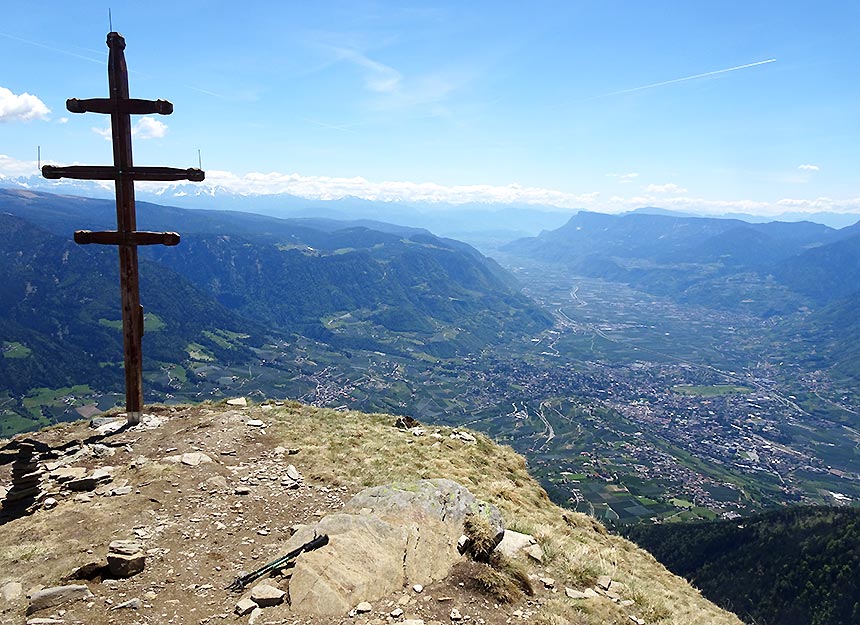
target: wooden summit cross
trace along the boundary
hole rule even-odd
[[[137,246],[154,244],[177,245],[180,240],[179,234],[172,232],[151,232],[137,231],[134,192],[134,180],[153,181],[204,180],[205,173],[198,168],[181,169],[166,167],[134,167],[132,157],[132,136],[130,115],[156,114],[167,115],[173,113],[173,105],[167,100],[150,101],[129,98],[127,65],[124,56],[125,40],[118,32],[111,32],[107,35],[109,88],[110,98],[70,99],[65,103],[68,111],[74,113],[92,112],[111,115],[111,120],[114,166],[82,166],[56,167],[47,165],[42,168],[43,177],[50,179],[114,180],[116,191],[117,230],[104,232],[75,231],[74,242],[117,245],[119,249],[127,420],[129,424],[139,424],[143,405],[141,341],[144,329],[143,309],[140,303]]]

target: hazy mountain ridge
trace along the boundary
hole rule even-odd
[[[593,254],[609,257],[636,258],[667,262],[676,261],[679,257],[697,262],[702,262],[695,254],[704,246],[712,255],[716,252],[723,254],[736,252],[735,246],[754,236],[760,242],[766,241],[781,246],[780,256],[785,257],[801,252],[806,248],[824,244],[837,238],[837,231],[826,226],[805,222],[751,224],[740,220],[705,217],[687,217],[634,213],[619,216],[581,211],[575,215],[563,226],[553,231],[545,232],[536,237],[517,240],[504,247],[505,251],[551,260],[570,263]]]
[[[806,250],[800,254],[786,259],[774,268],[775,275],[784,283],[794,290],[811,298],[817,303],[828,303],[853,295],[860,290],[860,232],[853,228],[846,228],[850,235],[830,244]]]
[[[709,306],[737,306],[740,298],[758,299],[755,292],[763,282],[774,281],[787,293],[784,302],[776,298],[774,306],[757,311],[771,314],[796,310],[804,298],[813,298],[820,302],[832,301],[860,289],[860,240],[854,227],[838,230],[809,222],[785,222],[749,223],[737,220],[632,213],[620,216],[580,212],[561,228],[538,236],[514,241],[502,248],[506,252],[548,262],[559,263],[582,275],[619,281],[662,295],[668,295],[696,304],[697,292],[706,296],[700,303]],[[725,280],[746,275],[750,288],[738,298],[736,289],[725,289]],[[723,295],[723,302],[714,293]]]
[[[197,209],[218,208],[283,218],[324,218],[347,221],[360,213],[364,218],[425,228],[437,233],[475,242],[476,238],[487,239],[499,243],[520,237],[537,235],[540,231],[558,228],[573,214],[583,209],[530,203],[478,202],[453,203],[441,201],[370,200],[352,196],[329,199],[308,198],[286,193],[240,193],[221,185],[177,182],[169,184],[158,190],[137,189],[136,194],[139,201]],[[840,212],[784,212],[767,216],[732,212],[719,214],[708,210],[687,212],[647,205],[622,214],[647,214],[680,217],[703,217],[752,223],[809,221],[835,228],[843,228],[857,223],[860,214]],[[108,199],[113,198],[113,190],[92,182],[71,180],[47,181],[39,175],[12,177],[0,175],[0,187],[54,194],[66,193]]]
[[[264,339],[276,343],[305,336],[337,350],[358,349],[404,355],[421,352],[446,357],[479,351],[491,343],[550,326],[550,317],[517,291],[516,281],[495,263],[464,243],[436,237],[425,230],[364,221],[341,224],[330,220],[308,219],[295,221],[226,211],[195,211],[140,203],[138,229],[181,231],[183,239],[180,246],[140,248],[142,301],[147,314],[144,353],[149,388],[172,394],[175,382],[206,375],[209,362],[229,366],[256,363],[275,356],[254,353]],[[73,229],[114,229],[115,209],[111,201],[0,190],[0,220],[10,236],[2,244],[3,296],[0,324],[3,353],[0,370],[17,402],[40,386],[54,389],[86,383],[99,390],[120,390],[122,353],[116,250],[101,246],[79,246],[70,241]]]
[[[0,292],[0,320],[3,344],[19,343],[32,352],[25,357],[5,357],[0,360],[0,369],[6,390],[21,394],[34,386],[59,387],[87,383],[96,388],[116,389],[122,386],[122,338],[120,330],[118,264],[115,250],[97,246],[84,247],[50,233],[12,215],[0,213],[0,227],[11,235],[0,241],[0,265],[4,278]],[[145,366],[161,360],[174,361],[187,357],[185,347],[193,339],[228,361],[238,356],[239,352],[223,349],[202,332],[221,329],[252,334],[260,330],[258,325],[227,310],[173,271],[144,260],[141,269],[141,293],[150,317],[144,341]]]
[[[822,370],[846,383],[860,374],[857,345],[860,340],[860,327],[856,322],[856,308],[860,292],[860,227],[856,224],[838,230],[810,222],[783,222],[749,223],[743,221],[642,213],[617,216],[580,212],[560,229],[512,242],[502,249],[512,255],[554,264],[570,274],[622,283],[649,294],[666,297],[682,305],[746,315],[768,324],[766,331],[774,342],[775,352],[787,348],[806,371]]]

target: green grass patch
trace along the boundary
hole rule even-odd
[[[222,348],[232,350],[238,348],[238,343],[243,339],[247,339],[250,335],[227,331],[225,330],[218,329],[214,331],[203,331],[204,336]]]
[[[18,342],[3,342],[3,357],[9,359],[21,359],[26,358],[31,355],[32,351],[24,345]]]
[[[711,397],[721,396],[735,394],[743,394],[752,392],[754,390],[750,387],[735,385],[715,385],[709,386],[687,385],[676,385],[672,387],[673,392],[685,395]]]
[[[144,324],[145,332],[157,332],[164,329],[167,325],[166,323],[153,313],[145,313],[144,318]]]
[[[588,477],[583,473],[578,473],[562,472],[561,475],[570,480],[584,480]]]
[[[177,364],[172,367],[169,371],[170,376],[177,379],[181,383],[184,385],[187,381],[187,373],[184,367]]]
[[[210,362],[215,360],[214,355],[208,350],[200,344],[191,342],[187,345],[185,349],[191,360]]]
[[[122,330],[122,320],[110,320],[103,318],[99,318],[98,322],[100,326],[106,327],[118,330]]]
[[[697,514],[702,518],[708,520],[714,520],[718,518],[718,514],[709,509],[701,507],[694,507],[693,511]]]
[[[48,425],[45,421],[41,419],[34,420],[16,413],[10,410],[3,410],[0,414],[0,438],[10,437],[18,433],[23,432],[30,431],[41,426]]]
[[[209,331],[204,331],[203,334],[204,336],[216,344],[221,348],[230,350],[235,349],[235,345],[231,342],[223,337],[213,332]]]
[[[75,385],[77,386],[54,389],[42,387],[31,390],[27,397],[23,398],[22,403],[25,409],[29,411],[33,418],[38,419],[42,416],[41,406],[73,405],[79,403],[79,396],[92,394],[92,389],[86,385]]]

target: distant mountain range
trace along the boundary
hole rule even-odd
[[[174,183],[156,193],[139,188],[135,191],[138,201],[195,209],[236,211],[280,218],[325,218],[337,220],[367,219],[427,229],[440,235],[462,239],[477,243],[496,244],[557,227],[565,222],[573,211],[555,207],[473,203],[460,204],[389,201],[372,201],[351,197],[328,200],[311,199],[285,194],[239,194],[224,188],[187,183]],[[102,199],[113,199],[113,190],[88,181],[63,180],[50,182],[37,175],[9,180],[0,175],[0,187],[55,194],[65,194]]]
[[[138,187],[136,194],[139,200],[185,208],[235,210],[283,218],[306,217],[325,217],[333,219],[349,219],[364,218],[428,229],[436,234],[457,238],[488,249],[517,238],[536,235],[543,230],[559,228],[577,210],[549,205],[474,202],[455,204],[445,202],[368,200],[356,197],[346,197],[334,199],[313,199],[287,194],[240,193],[208,181],[204,184],[181,182],[164,185],[157,192]],[[0,187],[109,199],[113,197],[113,189],[88,181],[65,180],[49,181],[34,173],[29,176],[5,177],[0,173]],[[750,223],[810,221],[838,229],[860,221],[860,214],[823,212],[809,213],[785,212],[777,215],[767,216],[739,213],[713,214],[713,218],[741,220]],[[650,206],[637,208],[632,213],[693,217],[702,215]]]
[[[675,216],[644,211],[620,215],[580,212],[558,229],[511,242],[501,248],[506,253],[563,266],[573,274],[624,283],[645,292],[670,297],[683,304],[749,314],[762,318],[778,317],[783,321],[771,330],[783,340],[805,346],[806,358],[820,362],[816,366],[833,367],[834,375],[860,377],[860,329],[856,312],[860,303],[860,223],[839,230],[811,222],[784,222],[750,223],[738,220]]]
[[[685,217],[637,212],[620,215],[580,212],[558,229],[511,242],[502,248],[505,252],[563,265],[580,274],[623,282],[644,290],[710,306],[738,308],[741,301],[761,301],[761,284],[766,283],[783,292],[782,301],[773,300],[765,306],[748,307],[761,313],[787,312],[803,304],[807,298],[821,305],[860,291],[860,228],[856,225],[839,230],[810,222],[783,222],[751,223],[730,219]],[[748,288],[738,288],[738,281],[730,278],[744,274]]]

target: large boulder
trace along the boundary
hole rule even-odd
[[[457,543],[464,530],[464,521],[469,514],[483,515],[501,538],[504,532],[501,515],[495,507],[479,501],[464,487],[450,480],[437,479],[369,488],[359,493],[348,502],[342,512],[324,518],[317,524],[300,528],[283,549],[289,551],[323,534],[330,536],[328,545],[318,550],[302,554],[296,561],[289,586],[290,602],[294,611],[307,614],[332,615],[344,614],[360,602],[376,600],[408,584],[426,584],[444,578],[459,556]]]
[[[373,515],[335,514],[324,518],[314,526],[304,528],[294,535],[298,546],[318,535],[327,534],[330,542],[321,549],[303,554],[298,558],[289,583],[289,597],[293,610],[305,614],[335,615],[344,614],[361,601],[375,599],[402,587],[405,582],[404,563],[408,532],[405,528],[390,524]]]

